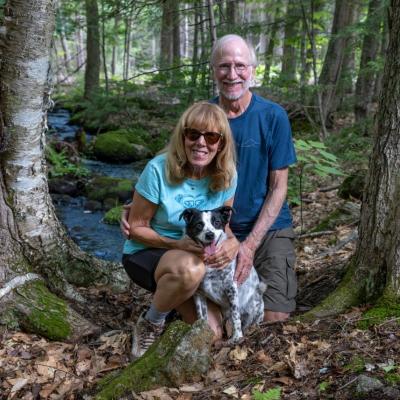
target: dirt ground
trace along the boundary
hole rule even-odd
[[[298,310],[288,322],[261,325],[250,330],[243,342],[234,347],[222,347],[214,349],[212,366],[207,375],[199,377],[198,381],[175,388],[159,388],[148,392],[129,395],[126,399],[243,399],[355,399],[355,386],[361,374],[379,379],[388,390],[385,395],[381,390],[372,391],[362,399],[384,399],[395,398],[400,380],[400,334],[397,318],[365,331],[357,327],[365,308],[355,308],[340,316],[308,323],[300,322],[297,317],[311,308],[327,295],[339,282],[356,245],[356,223],[350,223],[316,235],[304,234],[343,202],[336,196],[336,189],[308,194],[302,206],[293,210],[295,225],[299,235],[297,242],[297,272],[299,281]],[[103,335],[75,344],[48,341],[33,334],[9,331],[0,335],[0,399],[75,399],[90,398],[83,394],[108,372],[122,368],[128,364],[130,332],[133,323],[145,305],[149,304],[149,294],[136,286],[133,292],[116,295],[104,289],[82,289],[82,293],[89,299],[87,308],[80,311],[89,316],[103,329]]]

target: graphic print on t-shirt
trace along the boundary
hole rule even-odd
[[[175,198],[175,200],[185,208],[201,208],[202,205],[206,203],[207,199],[207,197],[203,194],[196,195],[188,194],[178,194]]]

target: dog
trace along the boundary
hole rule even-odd
[[[251,325],[260,323],[263,319],[264,309],[263,293],[267,286],[260,281],[256,269],[252,267],[250,274],[243,284],[238,285],[234,278],[236,267],[236,259],[221,269],[206,267],[206,273],[194,297],[198,318],[207,320],[207,298],[220,306],[224,321],[230,321],[232,325],[232,335],[227,343],[235,343],[243,337],[243,331]],[[193,208],[185,209],[180,216],[186,223],[185,234],[197,243],[203,246],[207,254],[213,254],[217,246],[226,239],[225,228],[230,218],[233,209],[227,206],[223,206],[212,210],[203,211]]]

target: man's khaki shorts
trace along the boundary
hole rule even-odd
[[[294,270],[296,257],[295,256],[294,244],[295,234],[292,228],[284,228],[284,229],[268,232],[265,236],[260,246],[256,251],[254,264],[261,280],[267,284],[267,288],[264,294],[264,309],[276,312],[282,312],[289,313],[294,311],[296,307],[295,297],[297,292],[297,281],[296,274]]]

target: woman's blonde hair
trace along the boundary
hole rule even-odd
[[[236,174],[236,162],[235,151],[232,134],[226,114],[219,106],[205,101],[201,101],[194,104],[185,111],[179,120],[174,130],[167,148],[166,175],[169,182],[173,184],[181,183],[190,173],[190,166],[185,152],[184,135],[184,129],[187,127],[195,127],[205,131],[209,130],[216,131],[223,135],[219,142],[219,149],[213,160],[207,167],[210,179],[210,189],[213,191],[220,191],[228,188]]]

